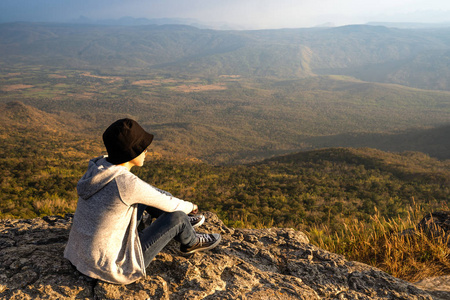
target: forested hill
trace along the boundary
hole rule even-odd
[[[220,166],[202,163],[194,159],[173,159],[161,158],[158,152],[149,153],[144,168],[134,170],[141,178],[184,199],[196,201],[203,209],[216,212],[228,224],[235,226],[273,226],[302,228],[325,222],[331,226],[339,226],[346,218],[366,220],[375,213],[375,207],[382,215],[390,217],[407,214],[409,206],[415,202],[431,209],[436,208],[450,198],[449,182],[450,174],[449,161],[440,161],[418,152],[390,153],[368,148],[330,148],[319,150],[301,152],[249,164]],[[16,102],[0,106],[1,118],[0,136],[1,140],[0,173],[0,217],[15,217],[28,218],[45,215],[62,214],[74,211],[77,199],[75,185],[87,167],[88,159],[104,152],[100,139],[94,139],[90,135],[78,133],[76,128],[70,126],[73,116],[49,114]],[[87,123],[79,122],[81,128],[88,128]]]
[[[296,78],[320,74],[335,74],[348,75],[367,81],[389,82],[420,88],[450,90],[450,28],[432,29],[397,29],[378,26],[358,25],[330,28],[292,29],[245,31],[217,31],[179,25],[153,25],[132,27],[28,23],[0,24],[0,55],[3,59],[2,65],[20,64],[45,65],[76,69],[96,69],[102,72],[121,72],[128,71],[145,72],[159,70],[202,76],[235,75],[280,78]]]
[[[223,219],[237,226],[272,226],[301,228],[323,223],[338,229],[347,220],[358,219],[366,222],[377,211],[384,217],[406,216],[410,208],[416,203],[432,210],[447,205],[450,197],[450,161],[440,161],[418,152],[390,153],[368,148],[329,148],[282,156],[256,163],[236,166],[212,167],[208,165],[186,162],[182,164],[166,160],[157,160],[137,171],[140,176],[186,198],[196,199],[205,209],[217,211]]]

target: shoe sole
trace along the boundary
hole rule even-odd
[[[197,223],[191,226],[194,228],[196,228],[200,226],[204,223],[205,219],[205,217],[203,216],[200,222]]]
[[[180,251],[182,255],[190,255],[196,252],[208,250],[215,248],[220,242],[222,238],[220,234],[219,237],[217,241],[213,244],[205,248],[200,248],[192,250],[188,252],[182,252]]]

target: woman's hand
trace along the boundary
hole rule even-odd
[[[195,204],[193,204],[194,207],[192,211],[191,210],[191,214],[197,214],[198,212],[198,206]]]

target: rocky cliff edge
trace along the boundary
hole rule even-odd
[[[342,256],[328,252],[310,244],[304,233],[290,229],[275,228],[254,230],[227,228],[215,214],[206,212],[207,220],[199,232],[220,232],[223,236],[221,245],[212,250],[195,254],[189,257],[179,256],[177,242],[171,242],[150,264],[147,277],[128,285],[117,285],[91,280],[73,269],[62,256],[72,220],[71,215],[22,220],[0,219],[0,299],[309,299],[450,299],[450,290],[444,287],[450,282],[450,277],[439,277],[439,285],[431,278],[415,285],[391,276],[377,269],[361,263],[347,260]]]

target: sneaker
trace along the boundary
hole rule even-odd
[[[202,234],[196,233],[197,237],[197,241],[193,246],[189,247],[185,246],[186,245],[181,245],[180,249],[181,253],[185,255],[194,253],[198,251],[201,251],[210,249],[214,248],[218,245],[221,240],[221,235],[216,233],[212,234]]]
[[[195,228],[200,226],[204,223],[205,219],[206,218],[202,215],[188,215],[189,220],[193,228]]]

